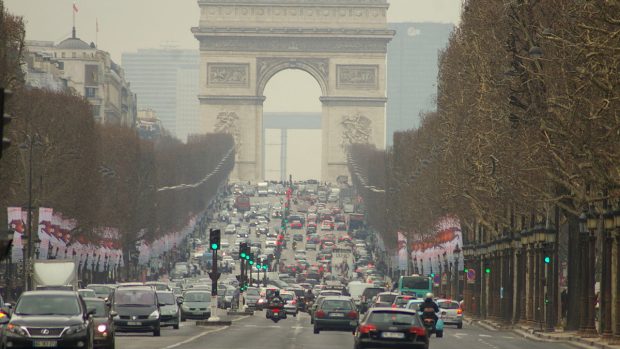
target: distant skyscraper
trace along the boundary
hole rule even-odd
[[[386,138],[387,144],[392,146],[394,132],[418,127],[420,123],[419,112],[436,110],[435,98],[437,90],[438,58],[439,51],[446,46],[454,24],[432,23],[393,23],[389,25],[390,29],[396,30],[396,36],[388,45],[388,63],[387,92],[388,96]]]
[[[155,111],[163,126],[170,133],[185,141],[192,129],[196,129],[199,116],[198,110],[199,104],[198,98],[199,56],[198,50],[172,49],[165,48],[161,49],[140,49],[134,53],[122,53],[122,65],[125,70],[127,78],[132,83],[132,89],[138,94],[138,108],[143,109],[150,108]]]

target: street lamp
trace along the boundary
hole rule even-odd
[[[31,276],[32,259],[34,254],[34,242],[32,230],[32,188],[33,166],[33,150],[35,146],[43,146],[39,135],[35,134],[34,136],[26,135],[26,140],[18,146],[21,151],[28,151],[28,169],[27,188],[28,192],[27,215],[27,227],[28,231],[27,236],[28,239],[27,246],[24,246],[25,251],[23,260],[24,286],[24,290],[30,290],[29,286],[32,286],[29,279]]]

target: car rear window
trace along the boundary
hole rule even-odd
[[[281,294],[282,299],[286,301],[291,300],[294,298],[292,294]]]
[[[385,303],[393,303],[397,295],[387,294],[383,294],[385,295],[380,295],[378,299],[378,302]]]
[[[366,288],[363,292],[363,294],[362,295],[368,299],[371,299],[375,297],[379,293],[384,291],[384,289],[380,288]]]
[[[456,302],[449,301],[445,301],[443,302],[439,302],[438,305],[440,308],[445,309],[457,309],[459,308],[459,304]]]
[[[377,312],[372,312],[366,322],[378,325],[399,325],[418,326],[422,326],[417,315],[409,313],[390,311],[375,311]]]
[[[353,310],[352,305],[350,301],[340,300],[326,300],[322,303],[321,308],[323,310]]]

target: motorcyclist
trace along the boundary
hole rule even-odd
[[[432,318],[435,323],[436,323],[438,319],[437,314],[439,311],[439,306],[435,303],[434,299],[434,295],[431,293],[427,293],[425,296],[424,302],[420,304],[419,309],[422,313],[422,319],[428,318]]]
[[[292,244],[292,249],[295,250],[296,250],[297,244],[295,240]]]
[[[271,315],[273,309],[278,309],[282,310],[284,306],[284,301],[280,294],[279,290],[275,290],[268,299],[268,302],[269,314],[267,315]]]

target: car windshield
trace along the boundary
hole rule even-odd
[[[107,315],[106,309],[105,302],[98,300],[85,300],[88,309],[90,309],[94,308],[95,312],[94,316],[97,317],[106,317]]]
[[[382,312],[376,311],[378,312],[372,312],[366,322],[377,325],[396,325],[417,326],[421,326],[418,316],[414,314],[389,311]]]
[[[123,290],[121,289],[116,291],[114,297],[116,306],[151,306],[155,304],[155,295],[153,291],[145,290]]]
[[[83,298],[96,297],[96,292],[91,290],[80,290],[82,291],[78,291],[78,292]]]
[[[327,300],[322,303],[321,308],[323,310],[351,310],[353,309],[350,301],[340,300]]]
[[[49,295],[31,294],[29,295],[23,295],[18,302],[15,313],[19,315],[58,315],[67,316],[78,315],[82,313],[79,303],[78,298],[72,295]]]
[[[246,291],[246,295],[255,296],[259,296],[259,291],[255,289],[249,289]]]
[[[363,296],[367,298],[367,299],[371,299],[375,297],[376,295],[384,290],[380,288],[366,288],[363,293]]]
[[[187,293],[184,298],[184,302],[210,302],[211,298],[211,297],[210,293],[204,292],[195,292],[193,293]]]
[[[172,305],[176,303],[174,295],[171,293],[165,292],[159,293],[158,291],[157,295],[159,303],[167,305]]]
[[[443,309],[457,309],[459,308],[459,304],[457,302],[447,301],[440,301],[442,302],[438,302],[438,306]]]

